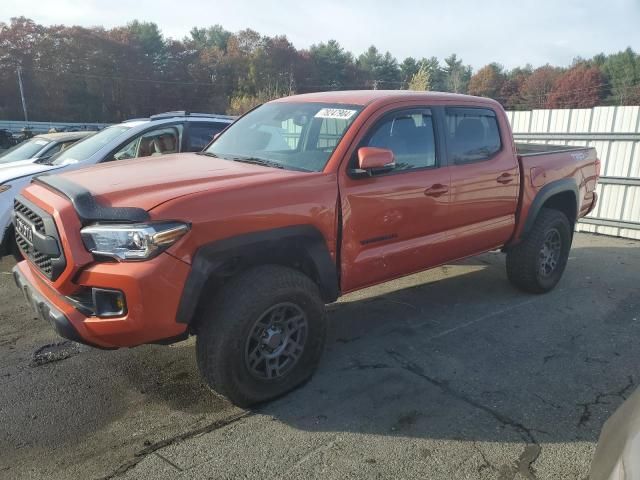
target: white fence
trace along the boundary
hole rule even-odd
[[[599,196],[598,205],[592,213],[578,224],[577,230],[631,238],[640,239],[640,106],[620,106],[618,107],[596,107],[592,109],[568,109],[507,112],[517,141],[551,144],[588,146],[594,146],[602,163],[601,176],[597,191]]]

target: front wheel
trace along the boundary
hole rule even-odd
[[[506,259],[507,275],[511,283],[523,291],[534,293],[544,293],[554,288],[561,278],[567,263],[572,240],[572,227],[566,216],[561,211],[543,208],[539,214],[532,229],[527,237],[522,242],[508,250]]]
[[[203,377],[213,390],[225,396],[237,405],[245,406],[269,400],[284,394],[307,380],[315,371],[324,348],[326,333],[325,309],[317,285],[301,272],[285,267],[270,265],[253,268],[231,280],[204,308],[198,322],[198,334],[196,344],[198,366]]]

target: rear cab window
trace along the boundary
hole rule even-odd
[[[463,164],[487,160],[491,158],[502,149],[502,144],[495,111],[487,108],[455,107],[446,107],[445,114],[446,134],[450,160],[455,164]]]

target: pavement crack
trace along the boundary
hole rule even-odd
[[[149,444],[145,448],[134,454],[134,457],[121,465],[112,473],[106,476],[102,477],[102,480],[110,480],[122,476],[135,467],[143,460],[151,454],[155,454],[176,468],[181,469],[156,452],[170,445],[204,434],[223,428],[255,414],[250,411],[245,411],[238,414],[234,415],[222,420],[218,420],[207,425],[189,430],[158,442]]]
[[[498,471],[498,468],[489,461],[484,452],[478,445],[475,441],[471,443],[473,448],[481,457],[484,462],[477,468],[477,472],[480,473],[484,470],[488,468],[493,471]]]
[[[361,370],[384,369],[390,369],[395,367],[390,365],[382,363],[370,363],[372,364],[362,363],[358,358],[351,358],[351,365],[341,368],[340,371]]]
[[[422,367],[411,361],[396,351],[388,349],[386,353],[398,363],[401,368],[437,387],[444,393],[488,414],[504,426],[508,426],[515,430],[527,444],[515,467],[520,474],[530,479],[536,479],[532,465],[537,459],[541,452],[541,448],[530,428],[498,411],[479,402],[462,392],[451,387],[448,382],[429,376]]]
[[[314,448],[309,451],[301,457],[292,465],[286,470],[285,475],[288,474],[306,462],[311,458],[318,453],[323,453],[329,450],[335,446],[339,442],[340,436],[336,435],[329,440]],[[281,478],[279,474],[277,478]]]
[[[628,392],[634,387],[633,377],[630,374],[627,378],[628,381],[626,385],[616,390],[608,392],[601,392],[596,395],[592,401],[584,403],[578,403],[577,406],[583,408],[578,422],[577,427],[583,427],[590,421],[592,414],[592,408],[598,405],[606,405],[610,403],[604,399],[611,397],[616,397],[626,400]]]
[[[547,399],[536,393],[533,393],[533,395],[545,404],[555,409],[561,409],[563,408],[559,405]]]
[[[157,451],[153,453],[155,455],[163,461],[165,462],[177,470],[181,472],[184,470],[176,464],[165,457],[158,452]]]

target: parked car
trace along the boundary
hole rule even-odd
[[[75,132],[71,133],[54,133],[40,134],[22,142],[0,154],[0,168],[5,168],[10,166],[25,165],[41,160],[42,161],[50,158],[57,153],[66,149],[78,141],[83,139],[95,133],[96,132]]]
[[[47,319],[63,337],[104,348],[131,347],[148,343],[171,343],[195,333],[198,366],[209,386],[238,404],[247,405],[277,397],[309,378],[319,362],[326,336],[325,304],[334,302],[340,295],[496,248],[506,252],[507,278],[525,292],[544,293],[556,287],[567,263],[575,222],[595,207],[599,163],[594,148],[545,145],[515,146],[507,117],[499,103],[489,99],[451,94],[399,91],[357,91],[308,94],[268,102],[240,118],[200,153],[105,165],[89,170],[39,177],[16,198],[14,216],[18,243],[25,259],[14,268],[15,281],[42,318]]]
[[[603,427],[592,463],[590,480],[640,480],[640,390],[636,390],[616,411],[607,421]]]
[[[13,135],[9,130],[5,129],[0,129],[0,152],[3,152],[12,147],[17,143]]]
[[[138,119],[111,126],[44,161],[27,164],[12,164],[0,169],[0,236],[0,256],[16,253],[16,248],[11,220],[14,196],[37,175],[47,173],[78,169],[101,163],[182,152],[197,152],[207,145],[215,134],[221,131],[231,123],[234,117],[204,114],[191,114],[184,112],[169,112],[144,119]]]

